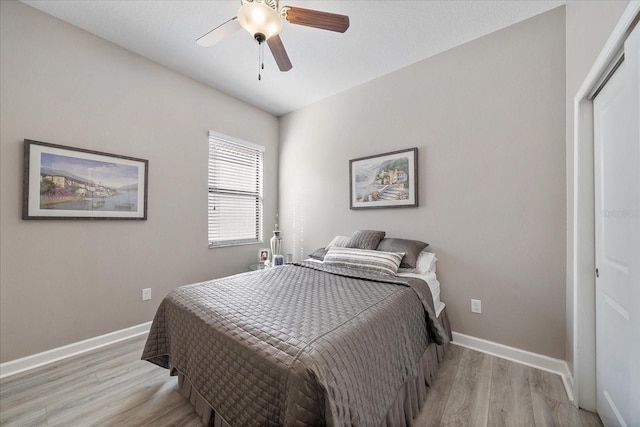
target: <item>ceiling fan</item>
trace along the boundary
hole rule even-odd
[[[236,16],[217,27],[196,40],[197,44],[204,47],[211,47],[241,28],[245,29],[253,36],[260,46],[266,41],[281,72],[288,71],[293,67],[279,35],[283,20],[295,24],[343,33],[349,28],[349,16],[289,6],[279,8],[278,0],[241,0],[241,6]]]

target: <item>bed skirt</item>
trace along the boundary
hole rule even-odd
[[[449,344],[439,345],[432,343],[427,348],[419,360],[417,368],[417,376],[404,384],[398,392],[395,400],[391,405],[381,426],[389,426],[410,425],[419,412],[426,399],[428,388],[433,384],[439,365],[443,359]],[[188,377],[173,367],[170,374],[178,377],[179,393],[189,401],[205,426],[224,427],[232,427],[221,418],[210,405],[195,389]],[[451,329],[445,306],[437,317],[451,339]]]

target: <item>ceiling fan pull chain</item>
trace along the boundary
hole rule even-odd
[[[264,49],[263,44],[262,42],[258,41],[259,47],[259,66],[258,79],[260,82],[261,78],[261,70],[263,70],[264,69],[263,54]]]

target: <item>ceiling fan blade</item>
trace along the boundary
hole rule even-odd
[[[274,35],[267,40],[267,43],[278,66],[280,70],[284,72],[289,71],[292,67],[290,60],[283,44],[279,36],[280,35]]]
[[[288,7],[282,8],[286,10],[286,18],[290,23],[343,33],[349,28],[349,16],[295,7]]]
[[[233,18],[212,30],[196,40],[197,44],[203,47],[210,47],[227,37],[242,27],[236,17]]]

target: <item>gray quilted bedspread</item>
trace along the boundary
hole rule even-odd
[[[142,358],[166,368],[176,369],[188,377],[197,391],[205,398],[222,418],[233,426],[266,425],[379,425],[402,385],[416,375],[416,363],[430,342],[445,343],[449,338],[437,321],[429,287],[420,279],[373,276],[346,269],[338,269],[311,263],[298,263],[180,287],[171,292],[161,303],[155,316]]]

